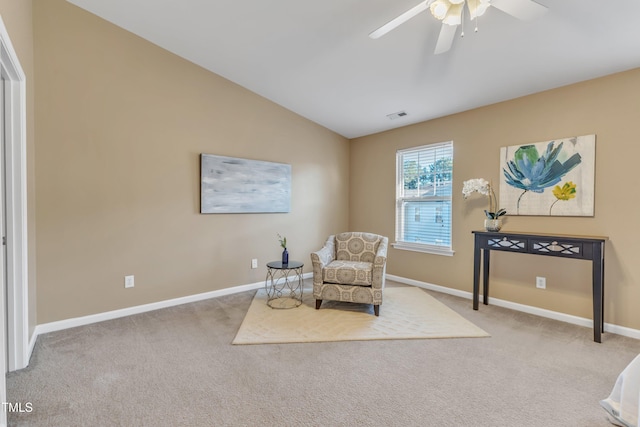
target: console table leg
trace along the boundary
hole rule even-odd
[[[593,317],[594,339],[595,342],[601,343],[601,334],[604,328],[604,291],[603,287],[604,279],[604,249],[602,243],[593,243],[593,256],[592,263],[593,267],[592,271],[593,291]]]
[[[480,265],[480,260],[481,252],[476,241],[474,252],[474,267],[473,290],[473,309],[478,311],[479,287]]]
[[[489,280],[490,252],[491,252],[488,248],[483,251],[483,280],[483,301],[484,305],[488,305],[489,285]]]

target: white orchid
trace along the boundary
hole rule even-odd
[[[483,195],[490,195],[490,183],[484,179],[480,178],[478,179],[471,179],[463,182],[463,189],[462,191],[465,199],[469,197],[472,193],[477,192]]]
[[[488,219],[496,219],[506,214],[506,210],[501,208],[501,209],[496,210],[497,206],[497,198],[490,182],[481,178],[471,179],[463,182],[463,188],[462,192],[465,199],[467,199],[472,193],[476,192],[489,197],[489,210],[484,211]]]

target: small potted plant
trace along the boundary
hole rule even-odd
[[[279,234],[277,234],[279,241],[280,245],[283,249],[282,256],[282,263],[283,265],[287,265],[289,256],[287,248],[287,239]]]

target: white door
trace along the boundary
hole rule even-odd
[[[0,365],[4,367],[5,374],[0,375],[0,426],[6,425],[5,401],[7,403],[6,386],[6,373],[8,369],[14,370],[26,367],[29,361],[28,306],[27,220],[26,161],[26,78],[23,72],[1,16],[0,17],[0,181],[0,235],[0,325]]]
[[[7,401],[6,396],[6,374],[8,371],[7,359],[8,361],[7,328],[7,285],[8,283],[7,278],[6,235],[6,190],[5,186],[6,182],[6,154],[5,93],[5,72],[4,67],[0,67],[0,178],[0,275],[1,284],[0,301],[0,345],[1,349],[0,354],[0,364],[3,369],[3,373],[0,379],[0,397],[3,403]],[[0,425],[6,425],[6,412],[3,405],[0,417]]]

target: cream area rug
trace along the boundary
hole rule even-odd
[[[305,289],[302,305],[296,308],[286,309],[273,309],[266,304],[266,294],[263,288],[258,290],[232,344],[290,343],[365,340],[449,338],[466,337],[488,337],[487,333],[419,288],[409,287],[387,287],[384,291],[384,300],[380,308],[380,317],[374,316],[372,305],[327,301],[323,301],[321,308],[316,311],[315,302],[310,289]]]

